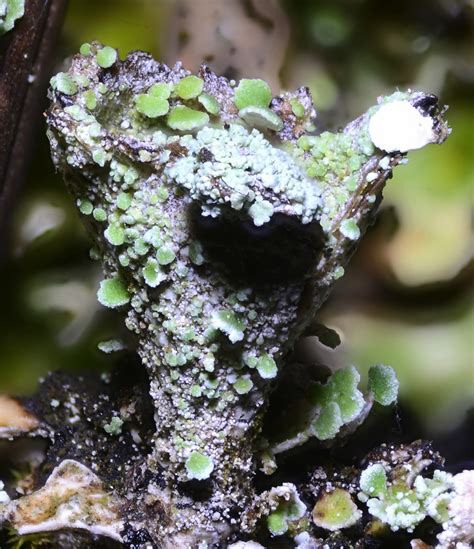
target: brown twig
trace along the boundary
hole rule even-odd
[[[0,126],[1,130],[0,147],[0,229],[3,233],[7,223],[14,198],[17,193],[26,174],[29,154],[32,148],[34,135],[40,125],[41,115],[49,73],[53,47],[62,22],[67,0],[30,0],[26,2],[24,16],[17,21],[14,28],[0,39]],[[3,254],[4,241],[0,245],[0,258]]]

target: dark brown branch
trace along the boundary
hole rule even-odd
[[[39,127],[48,78],[50,73],[51,55],[62,22],[67,0],[27,0],[24,16],[16,22],[15,28],[0,38],[0,126],[1,130],[0,147],[0,229],[3,233],[8,221],[11,206],[25,176],[28,165],[28,158],[32,148],[35,132]],[[3,245],[0,249],[0,259],[4,252]]]

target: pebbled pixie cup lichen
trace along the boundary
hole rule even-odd
[[[252,481],[255,451],[265,407],[287,351],[317,311],[334,281],[338,278],[379,203],[383,185],[410,145],[388,150],[378,149],[381,119],[385,104],[406,104],[424,119],[424,142],[442,143],[448,132],[429,96],[419,92],[399,92],[379,100],[378,104],[338,133],[310,134],[316,114],[307,88],[273,97],[267,84],[260,80],[227,81],[204,66],[193,76],[178,63],[171,69],[142,52],[134,52],[121,62],[114,49],[96,44],[84,44],[67,72],[52,78],[50,93],[52,103],[47,116],[52,155],[56,167],[62,172],[91,233],[105,272],[97,296],[103,305],[118,309],[125,317],[126,327],[137,336],[137,351],[148,372],[155,410],[156,436],[147,467],[164,471],[166,483],[159,496],[169,503],[169,519],[156,526],[163,543],[193,546],[195,539],[217,544],[239,528],[241,514],[255,496]],[[182,495],[186,487],[195,482],[208,483],[209,497],[195,502]],[[369,121],[378,113],[375,144]],[[388,143],[404,141],[397,127],[397,136]]]

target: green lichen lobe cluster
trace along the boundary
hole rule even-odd
[[[375,151],[367,133],[367,120],[341,133],[325,132],[318,136],[308,135],[307,130],[312,128],[315,112],[309,93],[305,88],[273,97],[269,85],[260,79],[244,79],[237,84],[215,76],[204,66],[198,75],[189,74],[178,65],[173,69],[156,63],[154,76],[150,76],[150,59],[139,53],[131,61],[119,62],[115,49],[94,44],[83,44],[80,58],[76,56],[72,71],[60,73],[51,80],[52,89],[67,96],[72,100],[65,109],[77,121],[88,122],[88,135],[84,136],[84,145],[92,149],[94,162],[103,167],[111,158],[103,144],[103,119],[110,119],[110,112],[114,112],[121,135],[146,140],[148,146],[140,152],[140,161],[163,167],[172,182],[187,188],[195,199],[201,201],[204,215],[218,216],[224,205],[249,216],[257,226],[268,223],[274,214],[279,212],[296,217],[304,223],[318,221],[327,232],[341,210],[361,183],[360,170]],[[341,233],[348,239],[357,240],[361,234],[355,218],[341,224]],[[121,83],[108,72],[114,67],[120,72],[128,71],[133,61],[142,78],[127,78]],[[387,160],[368,177],[377,177],[390,168]]]
[[[405,475],[394,475],[390,468],[375,462],[362,471],[360,479],[360,487],[359,500],[366,503],[369,513],[382,522],[389,525],[393,532],[403,528],[410,532],[428,516],[437,522],[442,523],[448,520],[448,508],[452,497],[453,479],[452,475],[443,471],[435,470],[431,479],[417,474],[413,480],[408,467]],[[387,477],[386,467],[394,479],[390,482]]]
[[[338,134],[308,135],[315,113],[309,92],[303,88],[274,97],[265,81],[244,79],[239,84],[217,76],[204,67],[194,76],[177,64],[173,69],[157,62],[144,52],[134,52],[121,62],[115,49],[95,43],[82,46],[69,71],[57,74],[51,81],[52,106],[48,114],[49,134],[54,162],[65,175],[81,213],[96,239],[94,255],[102,260],[105,274],[98,291],[99,302],[126,314],[126,327],[138,337],[138,351],[149,372],[158,428],[162,436],[156,438],[160,461],[171,463],[182,480],[205,480],[205,473],[224,481],[225,456],[238,455],[236,447],[251,446],[245,435],[256,427],[257,403],[262,403],[278,373],[285,347],[291,345],[307,270],[300,279],[271,284],[264,289],[239,280],[229,280],[194,229],[193,222],[228,221],[251,224],[253,231],[263,229],[279,215],[292,219],[297,227],[321,225],[323,244],[331,247],[338,230],[344,242],[359,239],[358,218],[338,223],[341,213],[366,183],[385,176],[391,168],[391,159],[375,152],[367,139],[367,115]],[[315,402],[318,412],[310,426],[311,434],[322,440],[331,439],[361,415],[366,402],[357,390],[358,376],[351,369],[342,383],[337,374]],[[249,468],[244,459],[236,462],[245,475]],[[383,392],[376,379],[374,393]]]
[[[0,0],[0,36],[5,33],[11,30],[14,26],[16,21],[24,15],[25,5],[25,0]]]

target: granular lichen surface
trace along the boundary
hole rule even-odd
[[[197,538],[216,544],[239,526],[239,516],[255,496],[251,481],[255,468],[255,451],[268,396],[289,349],[339,276],[377,206],[383,184],[403,155],[399,152],[377,149],[370,134],[370,120],[386,103],[403,102],[420,112],[420,116],[431,117],[419,104],[425,96],[418,92],[399,92],[386,98],[340,132],[312,134],[316,113],[307,88],[274,96],[262,80],[229,81],[204,67],[194,76],[177,64],[171,69],[142,52],[134,52],[121,62],[114,49],[96,44],[83,44],[69,71],[56,75],[51,82],[48,132],[54,162],[65,178],[94,240],[93,255],[103,260],[104,276],[97,293],[102,305],[122,311],[127,328],[136,336],[138,353],[149,375],[156,431],[147,468],[164,471],[165,487],[148,487],[147,498],[168,502],[170,521],[154,525],[156,537],[186,544]],[[177,506],[181,487],[196,481],[208,483],[211,496],[206,500]],[[432,142],[442,142],[448,130],[439,118],[432,118]],[[115,420],[106,427],[111,435],[120,431]]]

